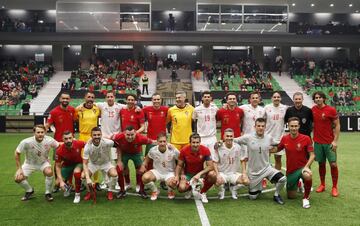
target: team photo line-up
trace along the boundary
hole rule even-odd
[[[113,92],[107,92],[105,102],[95,102],[95,94],[90,92],[86,93],[84,103],[75,108],[69,105],[71,100],[69,93],[61,93],[59,100],[60,104],[52,110],[46,124],[33,126],[34,135],[21,141],[15,151],[16,171],[15,180],[25,191],[22,201],[30,200],[34,194],[34,189],[26,179],[35,171],[42,171],[45,177],[45,200],[53,201],[52,193],[61,188],[66,196],[75,191],[74,203],[80,203],[82,186],[86,186],[87,192],[83,199],[96,201],[96,191],[107,189],[107,200],[125,198],[127,189],[131,188],[128,163],[130,159],[134,162],[136,176],[136,191],[144,199],[148,197],[146,190],[150,192],[150,199],[154,201],[158,198],[159,191],[155,182],[160,182],[161,187],[166,190],[169,199],[174,199],[176,190],[180,193],[185,193],[184,198],[188,200],[192,196],[204,203],[208,202],[206,193],[213,185],[218,188],[218,199],[224,199],[226,188],[230,190],[232,199],[238,199],[237,190],[246,185],[249,191],[248,198],[254,201],[266,186],[267,180],[276,185],[273,200],[280,205],[285,204],[279,192],[286,186],[288,199],[296,198],[298,189],[303,192],[302,207],[310,208],[310,193],[312,189],[312,176],[311,163],[316,160],[319,166],[320,183],[315,192],[325,192],[326,159],[330,163],[332,183],[331,195],[336,198],[339,194],[338,189],[337,144],[340,131],[340,124],[336,109],[326,104],[326,95],[320,91],[313,93],[314,106],[310,108],[303,105],[303,94],[297,91],[293,96],[294,106],[289,107],[281,104],[281,96],[279,92],[272,93],[272,102],[264,107],[260,106],[261,96],[256,92],[250,93],[249,104],[237,106],[237,94],[230,92],[225,95],[226,102],[220,109],[212,103],[212,94],[208,91],[202,92],[202,103],[195,108],[186,102],[186,92],[176,91],[176,103],[173,107],[161,106],[161,96],[156,93],[152,95],[152,105],[141,108],[136,105],[137,100],[135,95],[129,94],[126,98],[126,105],[117,103]],[[286,154],[286,176],[281,172],[282,166],[281,156]],[[49,157],[50,150],[55,149],[54,154],[55,165],[52,169]],[[79,139],[74,138],[74,122],[79,124]],[[217,140],[217,121],[221,126],[221,139]],[[51,127],[55,131],[53,138],[45,134]],[[170,142],[167,141],[167,126],[170,122]],[[270,156],[273,152],[275,159],[274,167],[270,162]],[[99,172],[103,174],[103,184],[99,183]],[[146,145],[145,158],[142,152],[142,145]],[[21,164],[21,153],[25,154],[25,161]],[[147,134],[143,136],[144,128],[147,121]],[[284,132],[286,122],[289,129],[288,133]],[[97,126],[100,117],[101,127]]]

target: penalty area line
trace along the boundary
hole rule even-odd
[[[195,199],[195,203],[197,208],[198,214],[200,218],[202,226],[210,226],[210,223],[208,218],[203,204],[199,199]]]

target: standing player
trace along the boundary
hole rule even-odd
[[[118,179],[117,171],[115,167],[111,161],[111,147],[113,147],[114,143],[113,141],[102,137],[101,130],[99,127],[94,127],[91,131],[91,138],[86,144],[84,150],[83,161],[84,173],[83,177],[85,177],[88,186],[92,186],[92,180],[90,179],[91,175],[100,170],[105,172],[110,177],[110,181],[108,186],[109,188],[107,195],[107,200],[113,200],[113,193],[115,190],[115,185]],[[91,198],[91,194],[89,191],[84,198],[84,200],[88,200]]]
[[[54,125],[55,129],[54,139],[59,142],[62,142],[62,136],[65,131],[69,131],[74,134],[75,109],[75,108],[69,105],[70,99],[70,94],[64,92],[60,94],[59,102],[60,100],[60,105],[59,105],[50,111],[50,115],[45,125],[45,126],[47,130],[52,126],[50,125]]]
[[[313,100],[316,105],[312,109],[314,124],[314,139],[315,159],[319,164],[319,172],[321,183],[315,192],[321,192],[325,191],[326,160],[326,159],[330,162],[332,180],[333,184],[331,195],[336,198],[339,194],[337,187],[338,177],[338,169],[336,160],[337,158],[336,151],[337,153],[337,144],[340,132],[340,122],[337,114],[336,109],[325,104],[326,98],[325,93],[318,91],[313,94]]]
[[[300,120],[296,117],[291,117],[288,121],[289,128],[290,134],[283,136],[280,143],[277,148],[278,151],[285,149],[286,154],[287,180],[287,195],[290,200],[296,198],[296,193],[298,181],[301,179],[304,181],[304,185],[305,191],[303,197],[303,208],[310,208],[310,203],[309,201],[312,184],[312,173],[310,169],[311,164],[314,160],[315,156],[313,152],[313,147],[312,142],[309,136],[305,135],[299,133],[300,124]]]
[[[266,128],[265,133],[272,137],[274,140],[274,142],[278,144],[284,132],[284,119],[287,107],[285,105],[281,104],[281,96],[280,92],[275,91],[272,95],[272,103],[265,106],[264,108],[266,120]],[[275,168],[280,171],[282,166],[281,157],[284,153],[285,152],[281,151],[274,154],[275,160]]]
[[[95,105],[94,104],[95,98],[95,94],[91,92],[87,92],[85,95],[85,103],[84,103],[77,107],[75,112],[76,114],[75,118],[78,120],[79,124],[79,130],[80,134],[79,136],[79,140],[86,142],[91,138],[91,132],[93,128],[98,126],[98,119],[101,113],[99,108]],[[97,190],[101,190],[99,183],[99,174],[94,172],[94,177],[95,185]]]
[[[73,132],[68,131],[63,132],[63,142],[56,151],[55,159],[56,163],[56,169],[59,181],[60,187],[65,191],[64,196],[70,195],[64,180],[69,180],[74,174],[75,182],[75,194],[74,203],[80,203],[81,174],[83,169],[82,164],[83,160],[81,156],[81,150],[85,147],[85,142],[78,140],[74,140]]]
[[[63,92],[61,94],[59,99],[60,105],[59,105],[50,111],[50,114],[47,121],[45,125],[46,129],[47,132],[51,126],[52,125],[54,125],[55,129],[54,139],[59,142],[62,142],[62,135],[65,131],[69,131],[73,133],[74,133],[75,110],[75,108],[69,105],[70,99],[70,94]],[[56,169],[54,167],[55,180],[55,184],[53,192],[57,192],[59,188],[58,183],[59,185],[59,181],[58,181]],[[54,152],[54,157],[55,155],[55,150]]]
[[[284,122],[287,123],[290,117],[298,117],[300,120],[300,127],[299,131],[300,133],[308,136],[311,137],[313,119],[312,110],[308,107],[303,105],[303,94],[300,92],[296,92],[293,96],[293,98],[294,106],[288,108],[286,111]]]
[[[248,172],[250,182],[249,185],[249,198],[252,200],[256,199],[262,191],[262,187],[261,182],[266,178],[275,184],[275,191],[274,195],[273,200],[279,204],[283,205],[284,203],[280,195],[280,192],[284,186],[286,182],[286,177],[278,170],[272,167],[269,161],[270,150],[275,144],[273,140],[269,135],[265,134],[266,122],[265,118],[258,118],[255,122],[255,133],[251,134],[246,134],[239,138],[235,138],[234,142],[239,144],[246,145],[247,148],[242,158],[242,160],[247,162]]]
[[[166,106],[161,106],[161,102],[162,100],[160,94],[156,93],[155,92],[152,96],[152,106],[147,106],[143,108],[144,114],[147,121],[147,137],[153,140],[156,140],[158,135],[161,133],[165,133],[166,135],[166,124],[167,112],[169,108]],[[146,156],[147,154],[153,145],[149,144],[151,145],[146,145],[146,149],[145,154]]]
[[[170,143],[175,146],[179,150],[180,150],[189,143],[188,139],[192,132],[192,115],[195,108],[189,104],[185,103],[186,95],[186,91],[176,91],[176,105],[170,108],[167,115],[167,123],[171,122],[171,133]]]
[[[214,152],[214,146],[217,141],[216,134],[216,114],[218,110],[216,106],[211,104],[212,98],[211,92],[209,91],[204,91],[202,94],[202,102],[203,102],[200,106],[196,107],[193,114],[193,118],[196,122],[197,127],[196,128],[197,133],[200,135],[201,139],[201,144],[205,146],[210,149],[212,155]]]
[[[142,173],[140,172],[140,168],[143,162],[142,149],[142,145],[147,144],[155,143],[156,142],[140,134],[135,131],[134,127],[128,126],[125,131],[121,133],[115,134],[112,138],[116,144],[118,153],[117,169],[119,177],[120,192],[117,194],[117,198],[125,197],[126,193],[124,183],[123,172],[124,168],[128,166],[128,161],[131,160],[133,161],[136,171],[136,180],[139,185],[139,193],[142,198],[147,198],[147,195],[144,190],[144,186],[142,182]]]
[[[246,174],[246,162],[241,160],[241,146],[233,142],[234,137],[234,133],[232,129],[229,128],[224,131],[223,141],[224,139],[224,144],[222,144],[218,147],[213,156],[215,171],[217,173],[217,177],[216,186],[220,186],[219,199],[224,199],[225,191],[224,184],[229,183],[234,186],[230,186],[231,195],[233,199],[237,199],[236,185],[240,184],[249,185],[249,180]],[[238,173],[238,171],[240,168],[240,161],[242,166],[242,174]]]
[[[179,151],[178,150],[167,145],[167,138],[166,133],[160,133],[157,138],[158,145],[151,148],[142,165],[140,169],[140,173],[144,173],[149,162],[152,160],[154,165],[154,169],[152,169],[147,172],[142,176],[142,180],[145,186],[149,187],[152,193],[151,196],[151,200],[156,200],[158,195],[158,190],[154,182],[158,181],[165,182],[168,187],[168,199],[175,199],[175,194],[173,190],[176,188],[175,177],[175,173],[176,161],[179,155]]]
[[[16,149],[15,154],[15,158],[16,166],[17,170],[15,176],[15,182],[19,184],[25,191],[25,195],[20,200],[25,201],[30,199],[34,193],[34,189],[30,185],[27,179],[34,171],[40,171],[44,173],[45,179],[45,199],[48,201],[53,201],[53,198],[51,194],[51,189],[53,181],[53,172],[51,168],[50,161],[48,156],[51,148],[57,148],[59,145],[59,143],[51,137],[45,135],[46,129],[44,125],[37,125],[33,127],[34,136],[25,139],[20,142]],[[23,152],[25,155],[25,160],[22,166],[20,157]]]
[[[188,200],[191,196],[191,191],[195,192],[196,187],[192,189],[193,185],[202,181],[202,178],[204,178],[204,184],[200,191],[200,198],[203,203],[208,203],[208,200],[206,196],[206,193],[216,181],[216,174],[214,170],[214,166],[211,157],[210,150],[206,147],[200,144],[201,142],[201,137],[197,134],[192,134],[189,139],[191,144],[186,146],[180,151],[180,154],[176,168],[175,175],[175,181],[178,186],[178,190],[180,193],[187,192],[184,197]],[[204,162],[206,162],[206,167],[204,167]]]
[[[217,120],[221,121],[221,137],[225,136],[224,135],[224,131],[228,128],[231,128],[234,132],[234,136],[236,137],[240,137],[241,135],[241,127],[244,115],[244,111],[241,108],[237,107],[237,101],[236,94],[231,92],[230,92],[226,94],[227,105],[227,109],[223,108],[219,109],[216,116]]]
[[[250,95],[249,100],[250,104],[248,104],[240,106],[240,107],[244,112],[243,122],[242,127],[243,134],[250,134],[254,132],[255,132],[255,130],[254,125],[257,118],[264,118],[265,114],[265,111],[263,107],[259,106],[259,101],[260,103],[261,98],[260,94],[257,92],[252,92]]]
[[[144,131],[145,127],[144,123],[145,121],[144,117],[144,113],[141,109],[137,109],[136,106],[137,97],[133,94],[128,94],[126,98],[127,106],[126,108],[122,108],[120,111],[121,123],[121,131],[125,131],[125,129],[129,126],[133,126],[135,129],[137,133],[141,133]]]

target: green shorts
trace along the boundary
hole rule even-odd
[[[61,173],[62,177],[66,180],[69,180],[73,174],[75,168],[77,167],[81,169],[81,170],[83,169],[83,165],[81,163],[77,163],[79,164],[76,164],[68,166],[63,166],[61,169]]]
[[[140,167],[141,166],[143,162],[143,158],[142,153],[130,154],[124,153],[122,154],[122,158],[123,168],[128,167],[128,161],[131,159],[133,162],[136,168]]]
[[[152,147],[157,146],[154,144],[147,144],[146,147],[145,151],[145,155],[146,157],[148,153]]]
[[[315,142],[314,145],[315,160],[320,163],[322,163],[326,161],[326,159],[330,162],[336,162],[337,156],[336,157],[336,152],[333,151],[331,147],[331,144],[320,144]]]
[[[287,175],[287,183],[286,185],[287,191],[296,191],[297,189],[298,182],[301,177],[302,179],[302,172],[303,168],[301,168],[295,171],[290,174]]]
[[[191,174],[187,173],[189,174],[185,174],[187,182],[188,181],[190,181],[191,180],[194,175],[195,177],[195,174]]]

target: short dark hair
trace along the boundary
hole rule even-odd
[[[250,93],[249,98],[251,98],[251,96],[256,94],[257,95],[260,97],[261,97],[260,93],[256,91],[254,91]]]
[[[292,122],[293,121],[297,121],[300,125],[300,119],[297,117],[291,117],[288,119],[288,123]]]
[[[313,93],[312,98],[314,102],[315,100],[315,96],[318,95],[325,100],[327,99],[325,93],[321,91],[317,91]]]
[[[62,135],[64,135],[62,136],[66,135],[72,134],[72,132],[68,130],[67,130],[65,131],[64,131]]]
[[[63,95],[67,95],[70,96],[70,93],[65,91],[66,92],[61,92],[60,97]]]
[[[85,97],[89,94],[91,94],[95,96],[95,93],[89,91],[85,93]]]
[[[195,133],[191,134],[189,138],[189,142],[191,143],[191,140],[194,139],[199,139],[201,142],[201,138],[199,134],[198,133]]]
[[[159,95],[160,97],[161,99],[161,97],[160,93],[154,92],[156,93],[152,94],[152,98],[155,96]]]
[[[209,90],[202,92],[202,95],[200,96],[204,97],[204,95],[210,95],[212,98],[212,94],[211,91],[207,91]]]
[[[266,119],[264,118],[258,118],[255,120],[255,124],[258,123],[266,123]]]
[[[135,129],[134,126],[130,125],[126,127],[125,130],[126,131],[131,131]]]
[[[100,127],[96,126],[98,127],[93,127],[91,131],[91,134],[94,132],[100,131],[101,133],[101,131]]]
[[[137,96],[134,94],[127,94],[126,97],[126,101],[129,96],[130,96],[134,98],[136,100],[137,100]]]
[[[233,96],[237,97],[237,94],[234,92],[228,92],[225,97],[226,97],[226,101],[230,95],[235,95]]]
[[[277,93],[278,94],[281,96],[281,95],[280,91],[273,91],[271,96],[272,96]]]
[[[234,132],[234,130],[230,128],[228,128],[224,130],[224,133],[229,132],[235,133]]]

